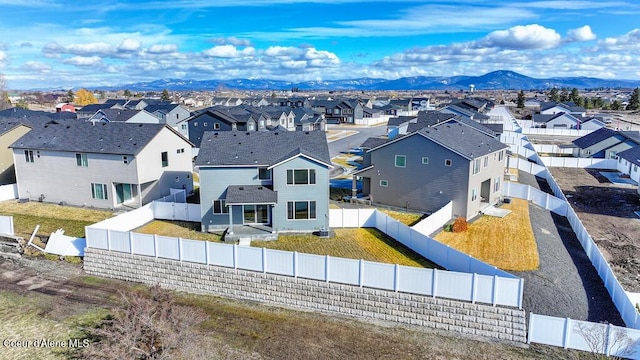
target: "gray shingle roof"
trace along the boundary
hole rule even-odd
[[[636,131],[619,131],[620,134],[626,138],[640,144],[640,132]]]
[[[379,146],[387,142],[389,140],[385,138],[373,137],[371,137],[367,139],[359,146],[366,149],[371,149]]]
[[[493,130],[478,122],[461,116],[458,116],[450,120],[450,122],[457,122],[470,127],[474,128],[474,129],[493,137],[496,137],[498,134],[493,131]],[[502,126],[501,124],[498,125]]]
[[[396,117],[390,117],[387,123],[387,126],[399,126],[411,120],[416,119],[416,116],[400,116]]]
[[[264,186],[258,185],[232,185],[227,187],[226,196],[226,204],[230,205],[235,204],[273,204],[277,203],[277,192],[270,189]]]
[[[155,137],[166,125],[162,124],[106,123],[100,123],[95,125],[85,122],[75,122],[66,124],[48,124],[35,127],[22,137],[9,146],[12,148],[40,150],[69,151],[74,152],[99,153],[131,155],[135,155]]]
[[[196,166],[241,166],[245,165],[270,166],[298,154],[304,154],[327,164],[331,163],[325,132],[320,131],[312,131],[308,132],[298,131],[289,131],[249,132],[229,131],[217,132],[209,131],[204,133],[196,161]]]
[[[434,126],[456,117],[456,115],[449,113],[444,113],[437,111],[421,111],[418,113],[418,117],[415,123],[410,123],[407,129],[407,133],[415,132],[424,128]]]
[[[578,148],[585,149],[602,141],[613,136],[617,135],[617,131],[604,127],[572,141],[572,143],[578,147]]]
[[[418,133],[437,143],[470,159],[477,158],[509,147],[490,136],[475,130],[471,130],[466,125],[458,124],[445,124],[435,127],[421,129]]]
[[[108,120],[112,122],[125,122],[135,116],[139,114],[142,110],[122,109],[102,109],[98,111],[100,111]]]
[[[618,153],[616,155],[623,159],[624,159],[636,165],[636,166],[640,166],[640,146],[636,146]]]

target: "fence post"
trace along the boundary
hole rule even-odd
[[[605,354],[608,358],[611,354],[611,339],[610,341],[612,327],[613,325],[609,323],[607,326],[606,332],[605,345]]]
[[[325,255],[325,281],[328,282],[329,282],[330,276],[330,257],[329,255]]]
[[[233,252],[233,268],[235,269],[239,268],[237,266],[237,256],[238,258],[237,249],[238,245],[237,244],[233,244],[232,246]]]
[[[531,340],[534,326],[534,313],[532,312],[530,312],[529,319],[529,323],[528,321],[529,327],[527,335],[527,344],[530,344],[532,339]]]
[[[497,301],[498,281],[498,276],[494,274],[493,279],[493,285],[492,300],[492,304],[495,308]]]
[[[570,318],[566,318],[565,321],[565,325],[563,341],[563,348],[566,349],[568,348],[569,338],[570,340],[571,326],[571,320]]]
[[[206,241],[204,241],[205,251],[205,264],[208,265],[209,265],[209,249],[208,242]]]
[[[435,267],[432,272],[432,297],[435,298],[436,298],[437,286],[437,280],[438,278],[437,273],[438,271]]]
[[[297,251],[294,251],[293,254],[293,274],[294,278],[297,278],[298,276],[298,255]]]
[[[130,230],[128,233],[129,237],[130,254],[134,255],[133,254],[134,252],[133,249],[133,234]]]
[[[267,271],[267,256],[266,247],[262,247],[262,267],[263,273],[266,273]]]
[[[400,274],[399,271],[399,264],[395,264],[394,267],[394,291],[397,292],[399,291]]]
[[[476,299],[477,295],[477,275],[476,273],[472,273],[472,281],[471,296],[471,300],[472,304],[475,304]]]
[[[183,251],[183,249],[182,238],[178,237],[178,253],[179,261],[182,261]]]
[[[359,261],[359,277],[358,279],[359,287],[363,287],[364,275],[364,262],[361,258]]]
[[[158,241],[157,234],[155,234],[153,235],[154,249],[154,254],[157,259],[158,256]]]
[[[521,309],[522,309],[523,303],[523,290],[524,292],[523,283],[524,282],[523,278],[520,278],[519,281],[519,286],[518,304],[518,308]]]
[[[110,230],[108,229],[106,229],[107,235],[107,246],[109,251],[113,250],[111,248],[111,239]]]

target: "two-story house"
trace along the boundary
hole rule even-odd
[[[298,131],[246,132],[205,132],[196,164],[200,178],[200,196],[202,224],[202,231],[226,231],[226,235],[233,235],[239,227],[259,227],[273,233],[284,232],[309,232],[328,228],[329,200],[329,170],[332,166],[325,134],[317,131],[307,132]]]
[[[141,123],[153,123],[157,124],[160,123],[160,119],[144,110],[122,109],[117,109],[112,108],[108,109],[103,109],[99,110],[93,115],[86,120],[93,123],[102,122],[118,122]]]
[[[362,180],[362,195],[368,196],[373,203],[430,213],[438,210],[451,201],[454,215],[471,219],[484,209],[498,202],[501,197],[502,178],[506,164],[506,152],[507,146],[494,138],[469,126],[458,123],[447,123],[429,127],[383,142],[379,140],[370,143],[371,149],[366,151],[363,158],[363,168],[353,173],[353,189],[357,189],[357,180]]]
[[[10,145],[25,134],[31,130],[32,126],[23,122],[18,119],[4,119],[4,118],[0,120],[0,185],[17,183],[16,182],[13,153],[9,148]]]
[[[183,120],[184,120],[191,116],[190,111],[178,104],[159,104],[157,105],[148,105],[144,110],[160,119],[160,123],[165,123],[172,127],[177,128],[178,126],[177,124]]]
[[[178,124],[179,130],[183,135],[186,130],[190,141],[198,148],[206,131],[230,131],[234,130],[243,131],[259,131],[260,122],[251,113],[241,110],[239,114],[234,114],[229,110],[221,109],[213,107],[196,112],[189,117]],[[183,125],[186,125],[187,130],[183,129]]]
[[[13,153],[19,197],[32,200],[100,208],[135,207],[141,206],[170,193],[170,189],[184,189],[189,194],[193,189],[191,151],[192,143],[166,124],[96,123],[81,122],[66,124],[47,124],[35,127],[10,145]]]

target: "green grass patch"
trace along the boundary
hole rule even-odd
[[[412,226],[416,224],[426,216],[421,213],[406,212],[387,209],[382,208],[378,208],[378,210],[395,219],[408,226]]]
[[[432,268],[437,266],[425,258],[374,228],[357,228],[353,229],[335,229],[335,237],[321,238],[312,234],[280,234],[277,241],[252,241],[251,246],[321,255],[326,255],[345,258],[356,259],[418,267]]]

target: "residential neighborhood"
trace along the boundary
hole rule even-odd
[[[88,274],[102,275],[107,268],[117,278],[172,284],[161,275],[130,274],[128,269],[136,264],[116,265],[120,255],[174,261],[178,264],[203,264],[207,269],[232,268],[285,277],[270,279],[280,287],[293,286],[287,276],[358,288],[370,286],[400,294],[408,293],[472,305],[485,312],[482,303],[510,311],[513,320],[485,331],[469,322],[469,329],[484,337],[520,342],[548,330],[531,324],[549,318],[589,322],[607,321],[623,328],[636,318],[633,294],[639,292],[631,271],[609,270],[618,273],[616,283],[628,289],[628,297],[609,296],[608,284],[591,264],[568,270],[566,262],[548,263],[549,256],[573,257],[564,228],[551,231],[558,234],[545,248],[539,244],[548,226],[555,227],[552,215],[585,221],[573,230],[579,241],[591,241],[592,223],[578,206],[572,214],[570,199],[577,205],[583,198],[578,191],[562,193],[570,179],[563,171],[583,171],[575,180],[599,168],[598,179],[607,179],[627,197],[618,198],[626,208],[639,208],[640,127],[617,128],[603,117],[564,103],[545,103],[528,115],[512,116],[519,108],[497,105],[488,94],[467,94],[431,105],[430,98],[342,97],[319,96],[283,98],[210,98],[211,105],[197,109],[148,99],[111,99],[98,104],[61,112],[14,109],[0,111],[3,186],[14,187],[13,205],[49,204],[63,208],[106,211],[110,218],[88,225],[82,234],[66,237],[34,235],[47,246],[40,251],[47,255],[55,241],[83,240],[79,253]],[[399,271],[394,281],[386,283],[386,270],[399,266],[361,258],[304,251],[304,243],[336,241],[344,230],[371,229],[379,230],[383,241],[401,244],[441,269],[417,277]],[[492,259],[491,251],[475,252],[454,243],[438,243],[462,221],[471,229],[491,223],[496,250],[503,246],[498,239],[522,215],[514,204],[524,198],[526,226],[530,229],[537,266],[517,271]],[[471,288],[463,290],[466,282],[444,282],[441,289],[420,290],[424,276],[433,277],[436,271],[444,279],[469,279]],[[319,292],[315,298],[301,298],[291,305],[314,310],[324,301]],[[637,232],[637,222],[619,220],[617,232],[628,237]],[[332,302],[336,314],[350,307],[350,290]],[[161,222],[190,227],[190,233],[174,238]],[[550,295],[544,292],[546,278],[567,274]],[[503,244],[512,254],[501,254],[509,259],[528,245],[512,244],[514,237]],[[583,291],[568,293],[575,286],[598,290],[598,296],[588,299]],[[485,291],[494,292],[501,285],[503,297],[483,300]],[[290,304],[279,295],[260,300],[275,304]],[[188,292],[201,286],[197,280],[188,280],[182,288]],[[383,310],[372,309],[370,318],[388,320]],[[247,299],[263,299],[262,293],[244,289]],[[633,261],[633,256],[616,253],[614,261]],[[573,296],[577,304],[557,304],[565,296]],[[498,283],[475,283],[485,276],[494,277]],[[599,303],[601,313],[587,311],[590,303]],[[233,279],[252,289],[245,275]],[[527,238],[519,226],[513,225],[518,237]],[[611,216],[631,216],[618,208]],[[415,216],[413,222],[399,222],[404,216]],[[471,298],[461,295],[477,285]],[[138,233],[153,225],[152,235]],[[379,109],[393,106],[393,115]],[[529,327],[519,327],[527,315]],[[546,194],[542,183],[553,184]],[[432,327],[427,316],[421,326]],[[519,283],[511,292],[509,280]],[[446,330],[457,332],[455,323]],[[391,321],[405,322],[400,315]],[[293,238],[298,245],[289,247]]]

